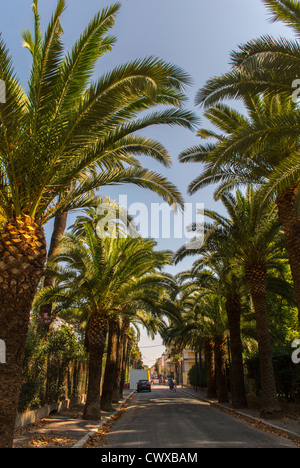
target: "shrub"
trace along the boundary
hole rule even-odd
[[[78,340],[74,332],[66,324],[60,328],[50,329],[49,334],[45,337],[36,333],[36,328],[33,320],[30,326],[27,339],[24,363],[23,368],[23,375],[18,410],[21,412],[34,409],[41,406],[63,400],[66,397],[71,398],[78,395],[81,382],[78,377],[79,371],[78,365],[86,363],[86,352],[84,346]]]
[[[197,368],[197,387],[206,387],[206,378],[205,365],[203,362],[201,368],[200,367],[200,363],[198,363]],[[188,372],[189,381],[192,386],[196,386],[196,365],[193,365],[189,371]]]
[[[299,403],[300,401],[300,365],[292,362],[290,349],[280,350],[273,352],[273,364],[278,396],[288,401]],[[259,357],[256,355],[246,360],[246,365],[249,377],[255,379],[256,387],[259,391],[260,387],[259,364]]]

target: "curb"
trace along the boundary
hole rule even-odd
[[[55,411],[59,413],[64,410],[85,402],[85,395],[81,395],[72,399],[68,399],[61,402],[58,402],[47,405],[40,408],[22,413],[17,414],[15,425],[15,429],[20,429],[36,422],[40,420],[49,416],[52,411]]]
[[[117,406],[114,412],[107,419],[103,420],[98,424],[76,443],[70,448],[83,448],[83,447],[90,437],[94,435],[99,429],[102,426],[106,423],[120,411],[127,401],[135,393],[134,389],[122,402],[122,403]]]
[[[260,419],[238,410],[234,409],[213,401],[192,393],[184,389],[180,388],[179,390],[188,395],[196,398],[207,403],[214,405],[214,407],[218,407],[222,409],[229,410],[232,415],[239,415],[243,417],[253,421],[254,422],[260,423],[272,429],[274,429],[286,434],[287,435],[299,440],[300,440],[300,434],[296,433],[293,432],[289,430],[273,424],[264,420]]]

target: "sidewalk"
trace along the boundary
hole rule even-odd
[[[14,448],[82,448],[90,436],[97,432],[99,428],[112,419],[122,408],[134,392],[128,389],[124,389],[123,398],[118,405],[113,405],[115,411],[112,413],[101,412],[101,421],[87,421],[82,419],[82,415],[84,407],[83,404],[70,408],[59,413],[55,413],[28,426],[22,428],[15,431]]]
[[[285,415],[279,419],[269,420],[260,417],[259,408],[253,407],[237,410],[232,408],[231,403],[218,403],[217,399],[207,399],[205,391],[198,390],[197,393],[194,388],[186,387],[178,387],[178,390],[197,398],[201,399],[201,400],[235,416],[243,419],[247,422],[257,427],[262,430],[267,430],[273,432],[274,434],[278,433],[284,434],[287,436],[300,442],[300,414],[296,415]]]

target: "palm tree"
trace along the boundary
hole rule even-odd
[[[280,96],[258,96],[245,97],[243,101],[249,117],[243,115],[224,104],[217,104],[204,114],[222,133],[201,129],[198,134],[203,138],[213,138],[211,142],[188,149],[180,155],[180,161],[185,162],[195,162],[204,163],[204,169],[201,175],[189,184],[189,192],[193,193],[208,184],[221,182],[216,191],[214,196],[240,185],[255,184],[261,186],[261,198],[274,198],[278,209],[278,215],[283,227],[296,295],[300,320],[300,269],[299,265],[300,247],[298,234],[300,221],[297,210],[297,197],[299,181],[299,141],[296,121],[299,120],[297,106],[291,101],[287,101]],[[280,132],[284,126],[287,131]]]
[[[183,296],[181,291],[182,287],[180,285],[180,296],[177,300],[177,313],[170,322],[169,327],[164,331],[163,336],[164,343],[170,347],[181,350],[187,347],[189,347],[195,351],[196,373],[197,371],[197,359],[198,353],[204,346],[206,354],[206,345],[207,341],[202,332],[202,324],[200,316],[199,309],[195,307],[193,302],[189,297]],[[213,382],[213,397],[215,394],[215,382],[213,366],[206,365],[206,369],[208,386],[208,396],[212,396],[210,393],[210,382]],[[197,387],[197,374],[196,376],[196,389]],[[210,362],[213,364],[214,360]]]
[[[292,29],[296,36],[296,40],[287,39],[282,37],[274,38],[268,35],[252,40],[245,44],[239,46],[239,50],[231,52],[231,61],[232,67],[231,71],[219,77],[211,78],[203,88],[198,93],[197,100],[210,105],[226,95],[232,98],[242,98],[248,94],[254,95],[267,92],[269,94],[284,94],[289,101],[294,90],[293,86],[295,80],[298,76],[298,64],[300,51],[299,44],[300,22],[300,9],[299,2],[294,0],[262,0],[269,10],[271,18],[274,22],[280,21]]]
[[[226,365],[227,346],[226,333],[228,326],[224,300],[218,296],[209,295],[199,301],[199,306],[203,315],[205,333],[210,340],[205,340],[214,342],[214,350],[218,388],[218,402],[228,402],[229,400],[227,388]]]
[[[82,209],[82,213],[78,215],[73,225],[69,227],[70,231],[77,236],[85,236],[85,228],[86,224],[90,225],[94,232],[97,232],[98,228],[98,224],[101,218],[100,213],[103,208],[108,214],[112,221],[114,221],[116,229],[118,228],[128,230],[129,235],[137,236],[137,232],[132,218],[127,211],[118,205],[119,204],[109,197],[105,196],[103,197],[95,196],[89,204],[89,206]],[[42,303],[39,313],[42,318],[47,317],[48,321],[41,320],[38,329],[38,333],[47,334],[51,325],[55,318],[55,312],[52,308],[52,303]],[[45,279],[43,283],[43,288],[48,288],[55,285],[55,276],[48,274],[46,269]],[[62,231],[59,238],[54,242],[58,241],[55,249],[56,253],[52,250],[51,257],[48,253],[48,263],[53,263],[53,258],[58,255],[61,247],[60,239],[63,235]],[[102,207],[100,211],[98,207]],[[52,319],[48,319],[51,315]],[[51,245],[49,251],[51,250]]]
[[[294,89],[293,84],[298,75],[298,64],[300,51],[299,44],[300,20],[300,9],[299,2],[294,0],[262,0],[269,10],[272,21],[280,21],[292,29],[296,36],[296,40],[287,39],[282,37],[274,38],[268,35],[253,40],[239,46],[239,50],[231,52],[231,63],[232,67],[230,71],[218,77],[211,78],[197,94],[197,101],[209,105],[218,101],[226,96],[230,98],[243,98],[249,94],[253,96],[261,93],[276,94],[281,93],[290,101]]]
[[[272,150],[271,167],[272,171],[267,179],[265,194],[276,196],[279,216],[283,225],[294,283],[300,320],[300,273],[299,260],[300,252],[299,237],[300,221],[297,206],[299,191],[299,152],[298,145],[290,147],[283,147],[279,140],[282,136],[292,139],[294,144],[298,137],[299,131],[298,92],[294,90],[299,84],[298,78],[300,15],[299,2],[292,0],[263,0],[270,12],[273,21],[280,21],[292,28],[296,35],[296,40],[266,36],[251,41],[239,47],[238,51],[232,52],[231,57],[232,68],[229,72],[219,77],[212,77],[198,93],[196,99],[197,103],[209,107],[227,98],[240,98],[244,100],[250,96],[254,99],[261,94],[270,97],[281,95],[281,102],[286,101],[287,105],[291,107],[290,112],[277,113],[276,119],[272,122],[262,121],[263,126],[253,126],[250,132],[240,133],[239,147],[253,145],[253,139],[262,140],[267,137],[269,146]],[[255,170],[262,169],[261,177],[264,177],[266,164],[261,158],[261,152],[254,164],[259,163]],[[277,151],[278,157],[274,167],[274,155]],[[241,167],[243,177],[245,165]],[[236,167],[240,167],[239,161]]]
[[[114,387],[117,374],[118,358],[119,339],[120,331],[120,326],[119,322],[118,317],[113,316],[108,319],[108,330],[107,351],[104,377],[102,387],[100,404],[101,410],[109,412],[113,410],[112,406],[113,394]],[[98,387],[98,394],[100,390]],[[90,377],[93,379],[93,376]]]
[[[123,316],[121,320],[120,335],[120,348],[121,346],[120,355],[120,362],[118,382],[119,382],[118,395],[118,399],[123,399],[123,392],[125,383],[126,375],[126,364],[128,345],[128,339],[130,328],[130,322],[127,317]]]
[[[188,255],[199,254],[200,258],[194,262],[192,269],[180,274],[180,278],[184,283],[186,294],[216,295],[224,298],[227,313],[230,336],[230,344],[232,359],[232,401],[234,406],[245,405],[246,401],[244,380],[240,321],[242,310],[249,311],[249,293],[245,276],[245,264],[257,260],[260,248],[262,256],[264,250],[270,257],[267,263],[267,271],[266,288],[268,304],[272,306],[272,296],[282,296],[293,308],[295,304],[294,292],[290,283],[285,277],[284,245],[279,232],[277,240],[279,244],[276,251],[276,237],[272,237],[280,227],[274,213],[274,207],[262,205],[259,197],[259,193],[255,194],[252,189],[248,187],[248,195],[252,192],[252,198],[244,199],[240,192],[237,192],[237,201],[231,195],[220,197],[230,215],[230,220],[212,212],[205,211],[206,215],[213,218],[214,224],[205,223],[206,232],[202,248],[192,252],[183,247],[175,254],[175,263]],[[242,323],[247,336],[247,341],[253,334],[250,326]],[[265,233],[259,229],[259,224],[262,220],[269,225]],[[280,278],[276,273],[274,267],[280,270]],[[249,208],[252,202],[254,207]],[[247,260],[247,251],[250,256]],[[241,244],[238,248],[236,242]],[[274,229],[272,234],[272,224]]]
[[[130,325],[141,324],[147,331],[150,337],[154,338],[155,334],[162,332],[166,326],[164,319],[173,315],[175,308],[172,298],[175,294],[176,284],[172,278],[168,275],[152,272],[154,259],[148,258],[145,272],[140,275],[139,279],[133,277],[123,299],[120,299],[121,304],[119,313],[110,316],[109,321],[109,329],[107,355],[106,365],[101,397],[101,409],[105,411],[112,411],[112,403],[118,403],[122,391],[121,382],[122,355],[124,355],[124,347],[126,343],[126,332],[128,334]],[[122,327],[122,322],[124,322],[125,334],[121,333]]]
[[[204,347],[206,364],[207,398],[213,398],[218,394],[219,402],[228,402],[225,355],[226,354],[225,337],[225,332],[227,328],[227,319],[223,300],[219,297],[215,295],[205,295],[199,286],[197,290],[190,289],[190,283],[183,282],[181,289],[181,297],[177,307],[182,311],[178,318],[170,326],[166,333],[166,340],[169,344],[173,343],[181,348],[188,346],[194,347],[197,353],[200,345]],[[218,384],[218,392],[216,390],[215,382],[215,361],[216,363],[216,372]],[[180,277],[181,281],[185,281],[187,277],[184,272]]]
[[[54,275],[56,279],[55,287],[45,288],[37,297],[37,301],[47,301],[50,297],[57,306],[57,311],[68,311],[71,307],[79,312],[81,321],[87,323],[87,329],[89,356],[89,380],[87,398],[84,414],[84,419],[100,419],[100,384],[102,369],[102,358],[109,324],[109,354],[111,359],[110,378],[111,385],[115,374],[116,358],[117,343],[118,321],[119,315],[132,303],[137,304],[144,303],[146,308],[159,299],[165,290],[172,285],[172,279],[167,275],[163,275],[156,271],[171,260],[171,252],[154,251],[155,241],[138,238],[98,238],[89,222],[84,226],[85,235],[79,237],[73,234],[66,234],[62,239],[62,250],[55,258],[55,263],[64,263],[64,268],[54,265],[49,270],[49,274]],[[109,399],[112,395],[112,386],[109,392]],[[102,407],[108,408],[102,400]]]
[[[240,191],[236,191],[236,198],[229,194],[220,196],[221,200],[229,215],[228,219],[216,213],[207,211],[206,214],[216,222],[219,227],[220,239],[229,239],[235,251],[235,256],[243,266],[255,313],[257,336],[259,352],[262,393],[262,405],[261,412],[268,417],[272,417],[280,411],[277,395],[272,359],[271,340],[269,331],[267,293],[267,271],[271,268],[279,268],[285,260],[280,225],[276,211],[276,205],[271,203],[262,203],[253,188],[249,187],[245,196]]]
[[[126,343],[124,335],[121,333],[122,321],[125,321],[125,325],[129,331],[130,324],[136,326],[140,323],[147,331],[149,336],[153,338],[158,332],[162,333],[162,331],[166,326],[166,324],[161,316],[162,312],[159,308],[160,304],[162,307],[161,299],[157,298],[155,307],[153,306],[149,309],[148,304],[143,304],[141,300],[136,302],[129,299],[125,308],[126,312],[122,312],[120,316],[115,316],[109,319],[110,332],[108,336],[107,357],[106,361],[105,374],[102,388],[101,401],[101,409],[104,411],[113,411],[112,403],[118,403],[124,388],[121,386],[122,352]],[[153,286],[153,282],[151,282],[151,287]],[[137,302],[141,302],[138,306]]]
[[[111,47],[114,40],[106,34],[113,24],[119,5],[113,5],[96,15],[69,53],[65,54],[61,40],[62,30],[60,19],[65,7],[65,0],[58,0],[56,9],[42,38],[37,0],[34,0],[35,26],[34,36],[27,30],[22,36],[33,58],[27,94],[21,87],[13,69],[12,60],[4,41],[0,38],[0,77],[6,84],[6,103],[0,105],[0,156],[1,160],[0,211],[1,229],[0,240],[0,296],[2,306],[0,316],[0,338],[6,342],[7,364],[0,367],[1,413],[6,423],[0,434],[0,446],[11,446],[30,309],[39,282],[42,276],[47,253],[43,227],[51,218],[87,204],[92,192],[110,180],[120,182],[120,173],[113,175],[97,169],[111,161],[113,167],[118,157],[124,164],[124,178],[134,178],[139,185],[154,190],[171,203],[182,203],[182,199],[175,187],[159,174],[139,168],[126,167],[126,160],[132,160],[132,155],[138,153],[154,155],[161,161],[166,161],[166,153],[160,145],[144,140],[133,134],[149,126],[159,124],[181,125],[190,129],[194,122],[193,114],[177,108],[184,101],[183,87],[190,82],[189,77],[179,68],[154,57],[133,61],[117,68],[90,84],[96,60]],[[160,104],[173,106],[163,111],[155,111],[140,117],[141,112]]]
[[[244,283],[245,280],[240,267],[232,265],[233,253],[227,248],[225,249],[215,241],[213,246],[211,245],[213,240],[213,234],[211,233],[208,239],[208,233],[203,246],[197,253],[202,256],[193,263],[191,270],[184,272],[179,275],[181,279],[185,284],[184,289],[190,294],[200,293],[204,296],[208,296],[212,295],[223,298],[227,317],[228,328],[230,337],[230,347],[232,362],[231,372],[232,374],[232,386],[231,390],[232,404],[233,408],[243,408],[247,407],[247,402],[244,378],[243,353],[243,347],[241,337],[241,319],[242,311],[247,309],[248,302],[247,292]],[[181,258],[183,255],[183,251],[177,253]],[[177,262],[177,257],[175,254],[175,259]]]
[[[112,411],[112,404],[118,401],[123,392],[122,378],[124,378],[124,356],[126,343],[131,323],[137,322],[142,324],[153,339],[156,332],[161,332],[165,325],[160,317],[162,313],[170,317],[174,312],[173,296],[176,292],[176,283],[170,275],[149,275],[153,266],[150,262],[145,265],[145,276],[141,275],[140,280],[133,282],[133,289],[126,292],[125,299],[125,305],[120,306],[109,318],[108,348],[104,381],[102,387],[101,406],[104,411]],[[111,209],[112,218],[118,218],[115,222],[115,227],[118,231],[115,235],[125,235],[126,229],[129,222],[129,235],[137,236],[138,235],[132,220],[128,213],[110,199],[106,197],[100,199],[106,210]],[[79,236],[84,236],[85,226],[88,222],[95,233],[100,233],[98,228],[99,214],[97,209],[90,208],[85,211],[85,216],[79,216],[71,228]],[[161,268],[161,264],[157,263],[156,268]],[[121,370],[123,364],[123,376]],[[163,303],[161,300],[163,293]]]
[[[220,296],[212,295],[203,296],[201,290],[195,293],[191,298],[192,303],[199,309],[201,332],[203,336],[207,373],[207,394],[208,398],[213,398],[217,395],[219,403],[229,401],[227,388],[226,365],[226,356],[227,352],[226,339],[226,331],[228,326],[224,300]],[[217,390],[214,386],[217,381]],[[216,382],[214,376],[216,371]]]

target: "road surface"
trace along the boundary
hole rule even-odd
[[[117,422],[107,437],[107,448],[179,448],[183,449],[190,448],[296,448],[292,441],[263,432],[249,425],[237,418],[222,412],[206,403],[188,395],[179,389],[175,392],[170,390],[167,386],[154,385],[151,392],[143,392],[135,394],[122,418]]]

